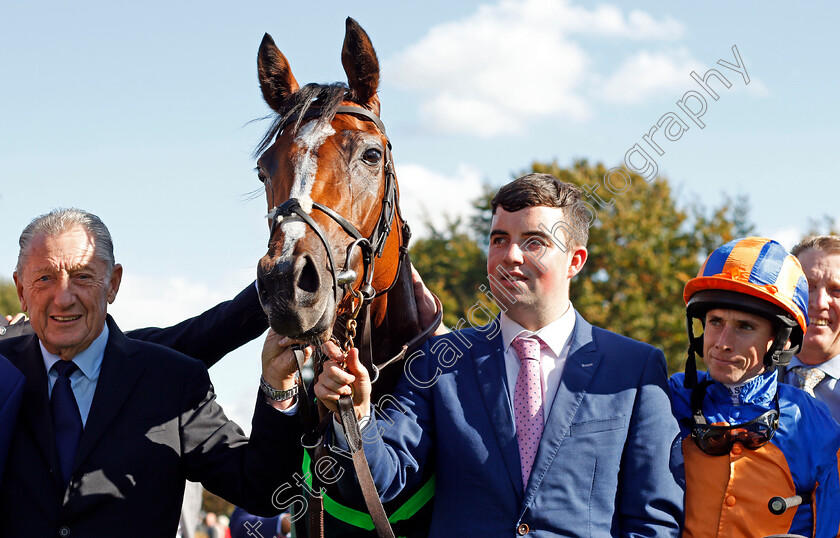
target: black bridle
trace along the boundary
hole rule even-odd
[[[270,242],[283,218],[294,216],[301,219],[317,236],[324,246],[328,256],[333,284],[333,291],[337,306],[345,294],[339,290],[355,281],[357,275],[349,267],[350,258],[354,248],[358,247],[361,252],[363,269],[362,282],[357,290],[350,289],[350,293],[359,300],[358,308],[375,297],[386,292],[393,286],[393,282],[385,289],[377,291],[372,286],[375,258],[381,257],[392,228],[393,217],[399,210],[396,180],[391,153],[391,143],[387,136],[384,125],[379,117],[370,111],[359,106],[337,106],[335,114],[347,114],[360,116],[374,123],[386,139],[384,158],[385,191],[382,200],[382,207],[376,224],[370,236],[365,238],[355,226],[334,210],[317,202],[313,202],[312,207],[323,213],[338,224],[353,240],[347,248],[344,268],[339,271],[335,262],[331,245],[321,228],[303,208],[298,198],[291,198],[270,210],[267,216],[271,221]],[[325,111],[314,106],[301,115],[297,114],[285,118],[279,129],[278,136],[288,124],[295,122],[299,123],[308,119],[321,117]],[[397,276],[408,248],[401,244]]]

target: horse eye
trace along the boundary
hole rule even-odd
[[[377,164],[381,161],[382,153],[379,149],[371,148],[366,150],[363,156],[364,161],[369,164]]]
[[[258,167],[254,169],[257,172],[258,178],[262,183],[265,183],[268,178],[267,174],[266,174],[262,168]]]

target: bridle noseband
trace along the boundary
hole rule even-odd
[[[350,255],[356,246],[361,250],[363,269],[362,281],[357,291],[350,288],[350,293],[359,300],[358,306],[389,290],[393,283],[384,290],[375,290],[372,285],[375,258],[381,257],[390,233],[395,212],[399,211],[395,174],[391,154],[391,145],[381,119],[370,111],[359,106],[338,106],[334,114],[348,114],[360,116],[373,122],[385,137],[387,142],[384,153],[385,190],[382,201],[382,207],[378,220],[370,237],[364,237],[355,226],[334,210],[317,202],[313,202],[312,207],[320,211],[337,223],[354,240],[347,248],[344,268],[338,271],[329,241],[320,227],[301,206],[299,199],[291,198],[270,210],[266,217],[271,220],[270,241],[283,218],[294,215],[302,220],[317,236],[324,246],[328,256],[333,284],[333,292],[338,306],[344,294],[338,291],[356,280],[357,274],[349,268]],[[303,115],[295,114],[285,118],[278,131],[278,136],[288,124],[322,116],[324,111],[320,108],[316,107],[307,110]],[[400,265],[405,253],[401,244]]]

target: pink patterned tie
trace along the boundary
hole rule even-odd
[[[519,448],[522,473],[523,487],[527,487],[528,482],[539,444],[544,425],[543,418],[541,373],[540,372],[540,351],[542,342],[537,336],[529,337],[519,336],[513,340],[511,345],[520,361],[520,368],[514,390],[514,409],[516,432]]]

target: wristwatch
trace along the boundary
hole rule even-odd
[[[275,401],[284,401],[292,398],[298,394],[298,386],[296,383],[291,389],[285,390],[278,390],[274,388],[261,376],[260,381],[260,388],[264,395],[268,398]]]

